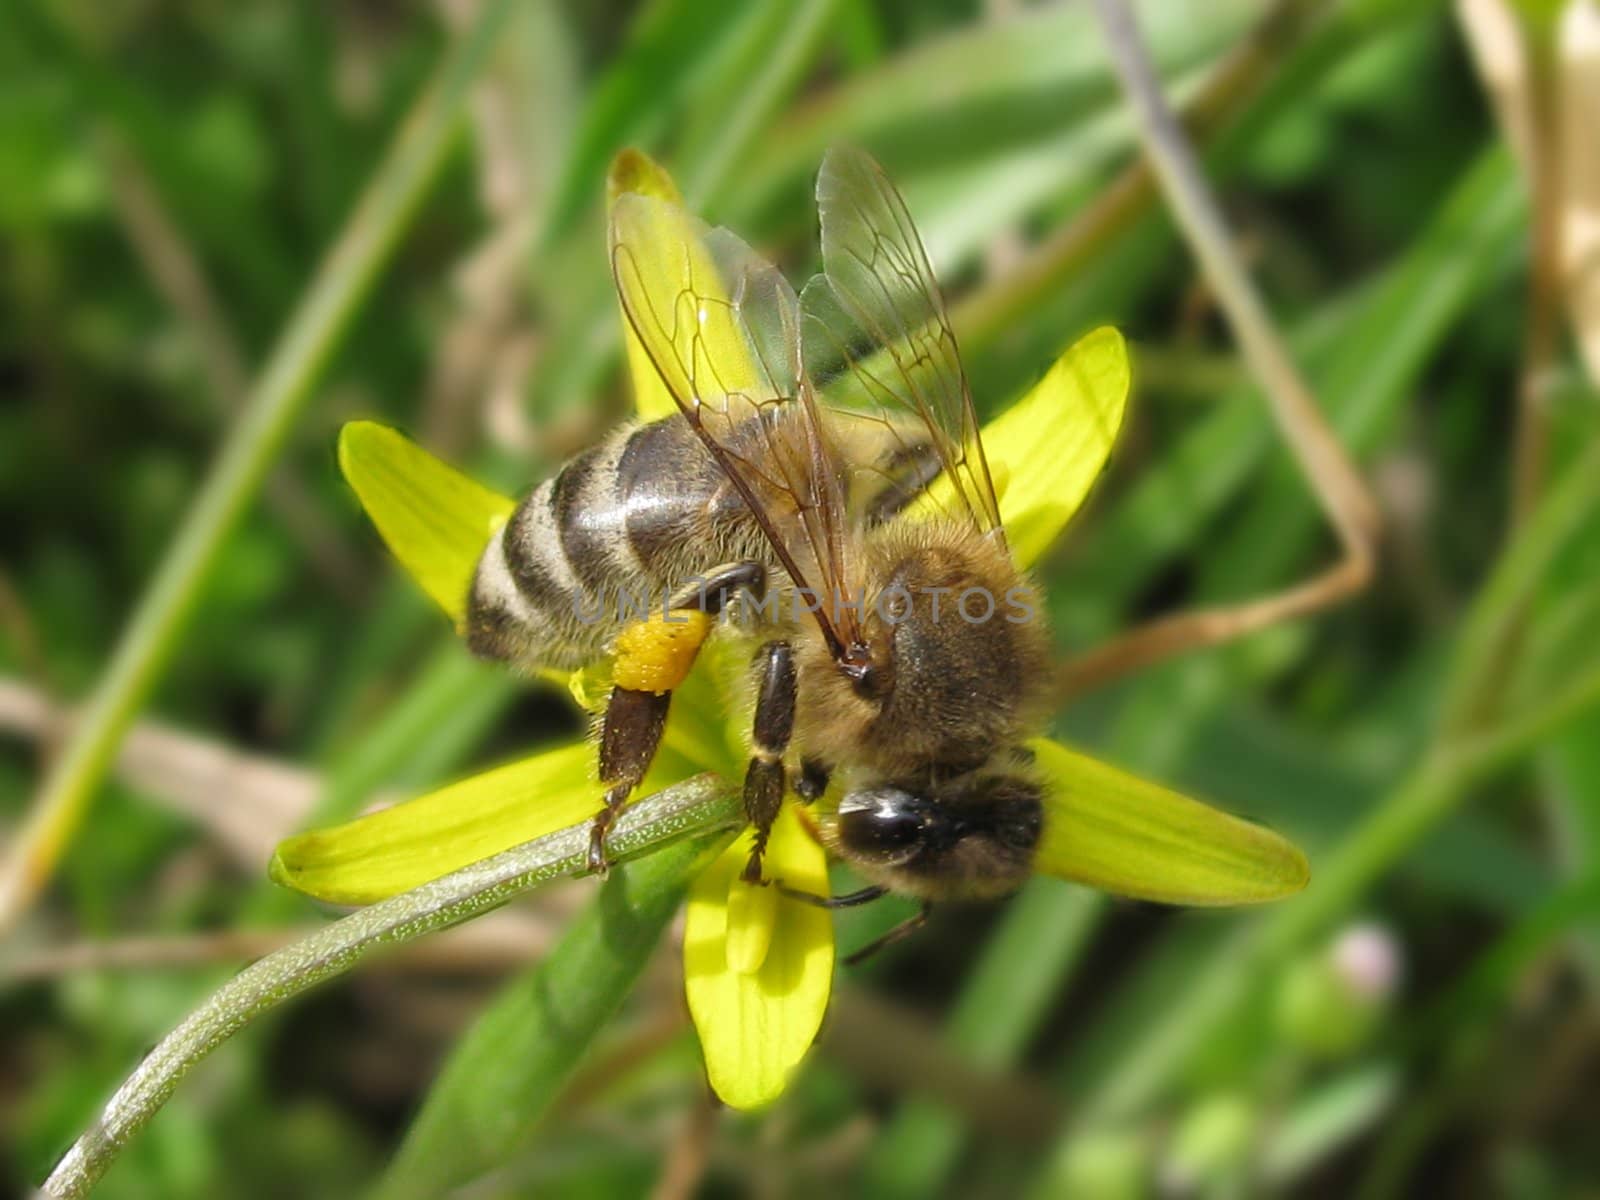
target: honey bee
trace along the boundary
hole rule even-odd
[[[860,150],[832,149],[816,181],[823,268],[797,295],[779,272],[726,229],[710,229],[672,202],[635,193],[617,198],[610,226],[611,268],[626,317],[679,409],[666,419],[621,428],[531,491],[484,552],[470,593],[469,645],[483,657],[572,668],[610,658],[615,681],[598,727],[598,758],[607,804],[593,826],[589,862],[603,870],[608,826],[655,756],[674,689],[715,626],[752,640],[755,703],[743,805],[757,836],[743,878],[760,882],[766,839],[787,791],[814,802],[837,781],[837,807],[815,806],[822,841],[872,885],[824,904],[856,903],[894,890],[923,900],[993,897],[1014,890],[1026,876],[1042,829],[1042,787],[1023,745],[1041,724],[1050,678],[1048,640],[1031,587],[1011,558],[963,367],[938,286],[903,201],[878,164]]]

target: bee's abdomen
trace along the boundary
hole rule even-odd
[[[742,502],[728,496],[726,483],[686,422],[676,417],[619,432],[569,461],[555,477],[539,485],[519,505],[486,550],[475,576],[468,608],[468,645],[480,656],[532,665],[575,667],[601,658],[620,623],[619,614],[661,605],[661,595],[687,577],[728,560],[723,553],[749,541],[737,531],[750,523]]]

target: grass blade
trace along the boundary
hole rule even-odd
[[[679,906],[693,872],[716,846],[715,837],[700,837],[675,845],[616,871],[546,960],[506,987],[454,1049],[376,1193],[383,1200],[418,1200],[439,1196],[504,1164],[524,1142],[566,1083],[592,1039],[619,1007]]]
[[[241,1029],[287,999],[348,970],[375,951],[460,922],[497,907],[530,887],[585,870],[589,825],[585,822],[504,852],[352,914],[256,962],[226,983],[149,1053],[42,1185],[44,1194],[61,1199],[86,1195],[126,1144],[166,1102],[188,1071]],[[618,858],[645,855],[639,865],[618,870],[595,906],[601,917],[578,923],[549,962],[555,965],[582,948],[580,931],[600,929],[620,947],[645,939],[647,918],[658,913],[663,924],[675,909],[685,868],[738,819],[736,803],[712,776],[699,776],[633,805],[616,825],[609,845]],[[640,962],[655,938],[652,932],[635,950]],[[638,892],[632,901],[626,897],[630,881]],[[627,915],[607,921],[612,909]]]
[[[456,44],[406,119],[335,246],[329,251],[266,365],[240,422],[236,425],[136,611],[71,736],[48,771],[28,819],[9,850],[0,879],[0,931],[10,925],[42,887],[82,821],[125,731],[167,664],[223,546],[312,392],[312,387],[350,319],[440,167],[453,140],[469,89],[488,57],[499,28],[513,5],[507,0],[486,4],[473,29]]]

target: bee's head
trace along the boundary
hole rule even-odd
[[[825,836],[835,852],[857,867],[863,874],[898,891],[927,898],[981,898],[1008,894],[1021,884],[1029,872],[1043,824],[1042,789],[1026,771],[1004,768],[972,771],[951,778],[877,782],[845,791],[835,814],[824,823]]]

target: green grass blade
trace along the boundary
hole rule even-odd
[[[441,1195],[505,1164],[523,1144],[571,1076],[592,1039],[621,1004],[679,906],[693,873],[723,839],[703,837],[687,840],[617,870],[544,961],[505,988],[454,1049],[376,1193],[383,1200],[418,1200]]]
[[[945,1030],[946,1042],[975,1067],[998,1070],[1014,1066],[1082,954],[1106,900],[1095,892],[1041,877],[1032,881],[1012,903],[969,978]],[[886,1197],[912,1197],[939,1194],[958,1161],[969,1135],[960,1116],[930,1100],[916,1099],[903,1105],[877,1137],[862,1169],[862,1194]]]
[[[1537,712],[1520,717],[1464,749],[1462,756],[1432,755],[1394,788],[1368,819],[1318,865],[1312,888],[1246,928],[1239,939],[1190,981],[1182,1006],[1148,1029],[1121,1058],[1110,1078],[1083,1100],[1082,1119],[1089,1122],[1123,1117],[1140,1109],[1169,1084],[1193,1050],[1247,1000],[1269,962],[1275,962],[1350,911],[1370,885],[1444,818],[1485,774],[1529,753],[1556,729],[1600,701],[1595,676],[1579,680]],[[1506,606],[1514,606],[1557,548],[1548,530],[1573,530],[1576,512],[1600,510],[1600,448],[1571,467],[1529,522],[1532,550],[1507,554],[1480,593],[1484,603],[1470,619],[1490,627]]]
[[[589,89],[587,102],[574,132],[564,168],[553,193],[544,236],[550,242],[570,233],[585,209],[601,193],[608,163],[617,150],[630,143],[653,145],[664,117],[680,108],[683,90],[705,69],[705,64],[734,26],[719,10],[688,0],[658,0],[643,9],[628,31],[626,45]]]
[[[456,44],[405,121],[335,246],[328,253],[265,367],[239,424],[235,427],[137,609],[71,737],[49,770],[29,819],[12,846],[0,879],[0,929],[9,924],[43,885],[78,828],[128,726],[164,669],[222,548],[309,397],[319,373],[444,160],[454,138],[464,102],[511,7],[510,0],[496,0],[485,6],[471,31]]]
[[[1064,6],[1023,10],[1004,19],[975,23],[901,53],[797,108],[780,123],[777,135],[755,150],[739,183],[734,209],[741,215],[763,211],[781,195],[803,191],[825,149],[839,141],[871,144],[902,188],[911,192],[918,171],[959,167],[997,157],[1017,148],[1050,141],[1092,115],[1115,108],[1116,91],[1085,8]],[[1148,1],[1139,5],[1152,39],[1152,53],[1164,71],[1176,74],[1203,63],[1226,48],[1267,7],[1258,0],[1227,0],[1208,9],[1205,21],[1193,20],[1176,8]],[[1121,136],[1124,146],[1132,132],[1124,125]]]
[[[778,108],[799,85],[806,70],[812,65],[838,6],[838,0],[807,0],[803,3],[769,3],[749,38],[738,47],[698,104],[699,117],[686,132],[679,151],[690,166],[683,181],[684,192],[697,207],[718,193],[745,160],[754,140],[767,127]]]
[[[240,1030],[295,995],[348,970],[374,952],[450,926],[500,906],[531,887],[585,870],[589,830],[586,822],[511,849],[353,913],[257,961],[223,985],[148,1054],[52,1172],[42,1191],[59,1200],[87,1195],[125,1145],[167,1101],[188,1071]],[[603,915],[574,927],[569,955],[585,948],[576,932],[587,928],[591,943],[601,935],[614,941],[586,947],[601,967],[608,953],[632,963],[634,973],[682,894],[682,874],[705,850],[725,840],[738,817],[737,803],[713,777],[700,775],[637,803],[618,822],[609,845],[620,860],[642,855],[637,867],[622,866],[598,899],[594,910]],[[638,895],[627,897],[629,880]]]
[[[1520,235],[1525,212],[1508,157],[1498,148],[1488,150],[1466,170],[1403,261],[1301,324],[1291,340],[1335,426],[1367,450],[1457,315],[1488,282],[1491,268]],[[1191,544],[1204,523],[1234,497],[1273,446],[1270,424],[1252,389],[1225,399],[1155,466],[1092,533],[1079,566],[1105,601],[1131,594],[1176,553]],[[1258,535],[1240,545],[1254,572],[1264,550],[1281,572],[1284,541]],[[1295,478],[1284,485],[1304,510],[1304,487]],[[1295,549],[1306,542],[1303,535],[1290,543]],[[1260,519],[1275,519],[1277,507]]]

